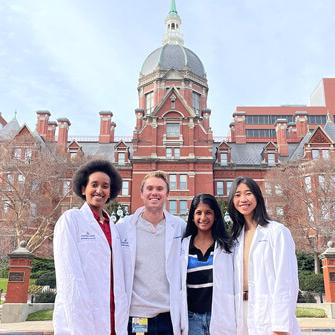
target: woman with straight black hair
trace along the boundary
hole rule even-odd
[[[193,198],[189,212],[186,230],[182,244],[182,258],[181,262],[182,284],[182,303],[181,316],[182,334],[197,335],[236,335],[236,327],[233,277],[233,259],[231,251],[231,240],[226,230],[221,211],[216,199],[211,194],[199,194]]]
[[[296,304],[298,292],[298,286],[297,263],[295,253],[295,245],[289,230],[283,224],[271,220],[266,210],[265,203],[260,187],[253,179],[246,177],[237,177],[231,187],[228,200],[228,212],[233,222],[232,233],[234,244],[234,264],[236,308],[238,331],[238,335],[298,335],[300,332],[295,315]]]

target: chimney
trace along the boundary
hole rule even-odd
[[[111,139],[111,121],[113,114],[111,111],[102,111],[98,114],[100,114],[100,126],[99,143],[110,143]]]
[[[139,131],[142,128],[143,124],[144,109],[140,108],[137,108],[136,110],[135,108],[136,122],[135,130]]]
[[[294,122],[289,122],[287,126],[287,137],[288,141],[293,142],[297,142],[299,141],[297,135],[297,131],[296,126]]]
[[[230,141],[232,142],[236,142],[235,131],[235,126],[234,122],[232,122],[229,124],[230,130]]]
[[[46,140],[52,142],[56,141],[55,140],[55,133],[57,125],[57,122],[53,121],[49,122],[48,121],[48,126]]]
[[[278,150],[280,156],[288,156],[288,147],[286,129],[287,131],[287,123],[288,123],[286,119],[277,119],[275,123],[276,135]]]
[[[210,130],[210,125],[209,121],[210,121],[211,110],[209,109],[204,109],[202,112],[203,121],[203,125],[206,131]]]
[[[68,139],[68,134],[69,126],[71,125],[70,121],[66,118],[59,118],[58,120],[57,118],[58,126],[58,140],[57,142],[59,147],[62,152],[66,152]]]
[[[48,126],[49,118],[51,114],[49,111],[38,111],[36,112],[37,116],[37,122],[36,129],[39,135],[46,139],[47,137],[48,130]]]
[[[110,143],[114,142],[114,136],[115,132],[116,124],[115,122],[111,122],[110,133]]]
[[[242,144],[246,143],[246,139],[245,120],[245,115],[246,113],[242,111],[237,111],[233,113],[235,128],[235,139],[237,144]]]
[[[307,112],[303,111],[299,112],[298,110],[295,114],[295,120],[297,132],[297,136],[299,140],[300,139],[304,137],[307,133],[308,129],[308,123]]]

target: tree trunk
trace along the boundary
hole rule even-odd
[[[319,274],[320,272],[320,261],[318,256],[320,255],[316,252],[313,253],[314,259],[314,266],[315,274]]]

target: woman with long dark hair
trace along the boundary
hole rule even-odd
[[[233,271],[233,259],[231,251],[231,240],[225,228],[220,208],[215,198],[209,194],[199,194],[193,198],[189,212],[186,230],[182,244],[182,314],[181,321],[183,334],[196,335],[236,335],[236,324],[234,298]]]
[[[297,263],[295,253],[295,245],[289,230],[282,224],[271,220],[267,213],[263,196],[259,186],[253,179],[246,177],[239,177],[234,180],[231,188],[228,201],[228,212],[233,222],[232,235],[235,245],[234,258],[236,307],[238,330],[238,335],[296,335],[300,333],[295,313],[298,289]]]

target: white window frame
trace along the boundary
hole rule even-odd
[[[128,196],[129,194],[129,181],[127,181],[123,180],[122,182],[122,186],[121,195],[124,196]]]
[[[223,196],[224,194],[224,182],[222,181],[216,181],[216,195],[219,196]]]
[[[172,214],[177,214],[177,201],[175,200],[169,200],[169,212]]]
[[[179,137],[180,135],[180,123],[167,123],[166,126],[166,137]]]
[[[220,166],[228,166],[228,153],[220,153]]]
[[[175,174],[170,174],[169,177],[169,187],[171,191],[177,190],[177,175]]]

